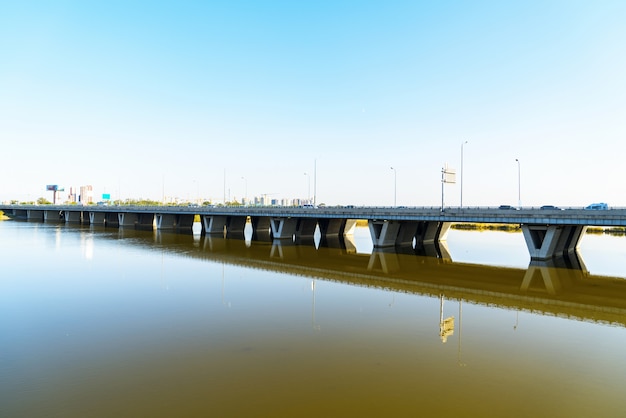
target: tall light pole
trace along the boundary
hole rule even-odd
[[[245,184],[245,205],[248,205],[247,187],[247,180],[246,178],[242,176],[241,179],[244,180]]]
[[[397,205],[397,172],[395,168],[394,167],[390,167],[390,169],[394,171],[394,207],[398,206]]]
[[[520,163],[519,159],[516,158],[515,161],[517,162],[518,170],[518,206],[521,210],[521,172]]]
[[[460,178],[461,176],[460,183],[460,206],[462,209],[463,205],[463,172],[464,148],[464,144],[468,144],[468,141],[464,141],[461,145],[461,155],[460,174]]]
[[[316,159],[314,159],[314,186],[313,201],[313,205],[316,206],[316,196],[317,184],[317,180]]]
[[[308,180],[308,191],[306,201],[307,199],[307,203],[310,203],[310,175],[306,172],[305,171],[304,175],[307,176]]]

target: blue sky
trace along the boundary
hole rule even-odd
[[[393,205],[395,183],[398,205],[438,206],[441,202],[441,168],[447,163],[460,174],[461,143],[463,147],[463,202],[464,206],[518,204],[518,158],[523,205],[581,206],[598,200],[626,207],[624,158],[626,127],[626,2],[530,1],[525,2],[307,1],[197,1],[115,1],[99,2],[67,1],[17,2],[0,0],[0,159],[3,175],[0,184],[0,200],[51,198],[44,185],[74,186],[93,185],[96,194],[111,193],[113,198],[201,198],[222,202],[225,193],[230,199],[266,194],[275,198],[304,198],[315,190],[318,204]],[[445,188],[446,205],[460,204],[460,181]]]

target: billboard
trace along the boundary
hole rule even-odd
[[[110,200],[110,194],[106,193],[108,194],[102,194],[102,200]]]
[[[47,191],[57,191],[58,189],[58,185],[47,185],[46,188]]]

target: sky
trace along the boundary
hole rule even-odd
[[[92,184],[96,198],[107,192],[114,199],[170,199],[223,201],[264,195],[276,199],[315,197],[316,204],[391,206],[450,206],[544,205],[583,206],[596,201],[626,207],[624,184],[626,177],[626,1],[367,1],[60,1],[0,1],[0,201],[52,198],[45,185],[55,184],[66,189]],[[441,172],[445,165],[456,171],[456,184],[446,184],[442,193]]]

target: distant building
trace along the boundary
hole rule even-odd
[[[93,203],[93,188],[90,184],[85,186],[80,186],[79,202],[83,204],[89,204]]]

